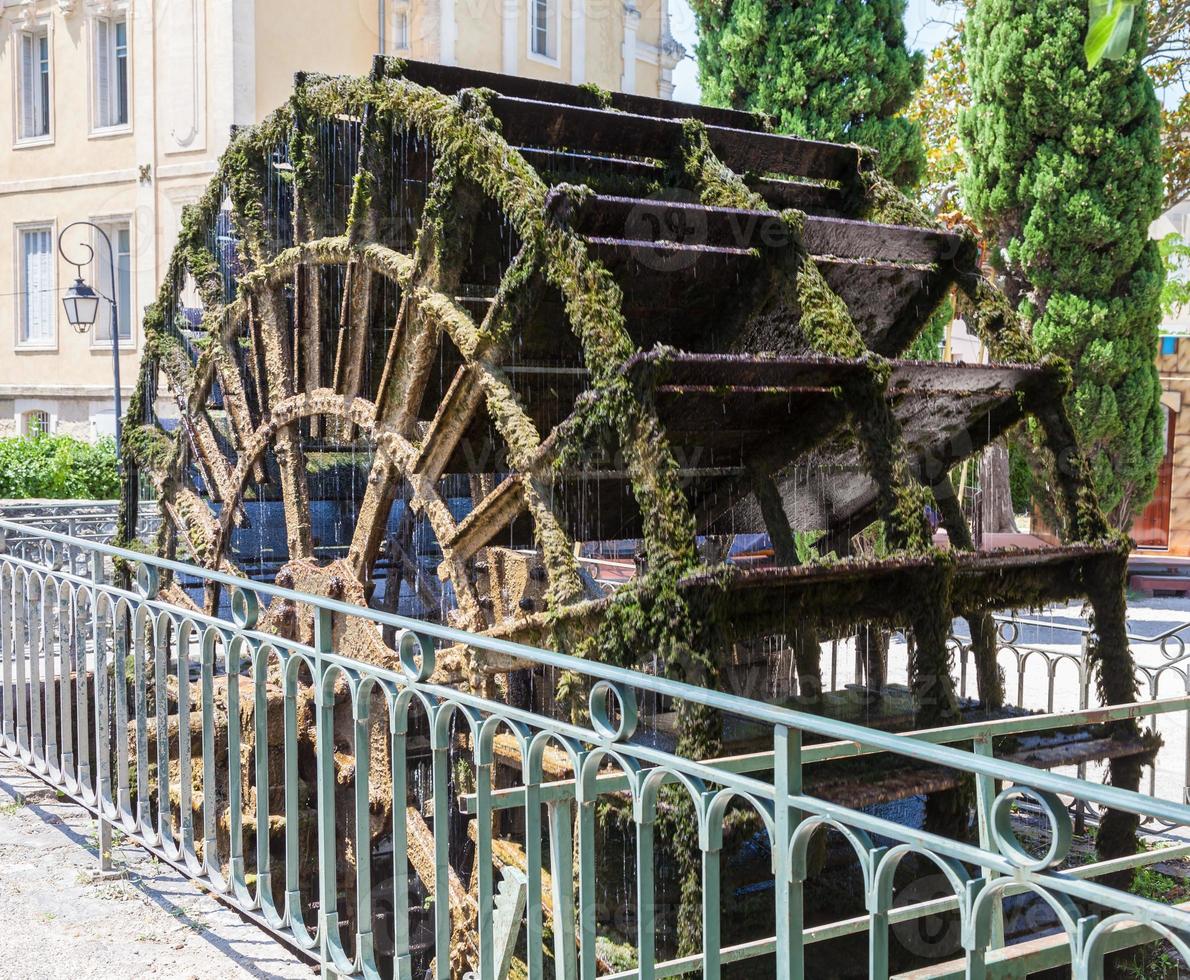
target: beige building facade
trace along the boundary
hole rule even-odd
[[[685,52],[668,34],[668,0],[0,0],[0,121],[0,196],[0,436],[43,430],[92,438],[113,432],[111,318],[107,312],[88,334],[74,333],[60,303],[90,245],[98,259],[82,266],[89,284],[120,301],[118,330],[124,399],[130,395],[141,350],[141,312],[153,298],[173,246],[183,207],[200,197],[233,126],[255,123],[287,99],[296,70],[365,74],[376,52],[671,98],[673,70]],[[116,268],[113,276],[102,239],[78,227],[64,236],[65,259],[58,251],[59,234],[79,219],[98,223],[112,241]]]

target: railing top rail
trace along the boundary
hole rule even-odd
[[[358,618],[446,641],[578,673],[598,680],[679,699],[780,728],[801,731],[958,770],[978,772],[1002,780],[1090,801],[1113,809],[1154,817],[1176,824],[1190,824],[1190,806],[1106,785],[1100,785],[914,738],[778,706],[645,673],[442,626],[197,567],[97,542],[39,530],[39,537],[135,564],[145,564],[180,575],[198,577],[235,588],[315,607],[328,612]],[[411,679],[401,674],[330,653],[326,658],[348,669],[361,670],[397,684],[408,685]],[[584,733],[583,739],[617,745],[645,761],[663,765],[671,761],[664,753],[636,743],[628,745]],[[176,611],[181,618],[200,619],[190,611],[105,584],[104,588],[139,603]],[[450,688],[422,683],[417,686],[465,704],[486,705],[484,701]],[[704,763],[682,760],[693,774],[714,778],[723,773]],[[222,620],[221,625],[268,642],[278,643],[277,637],[244,629]],[[0,519],[0,531],[28,532],[28,527]],[[87,586],[93,583],[69,572],[57,571],[53,574]],[[38,564],[12,556],[0,557],[37,570]],[[515,708],[505,707],[510,718],[519,715]]]
[[[1061,623],[1049,620],[1000,614],[993,614],[994,620],[998,623],[1049,629],[1056,631],[1076,633],[1083,636],[1088,636],[1094,633],[1093,628],[1086,624]],[[1157,643],[1190,628],[1190,620],[1186,620],[1159,633],[1149,635],[1136,633],[1129,631],[1126,635],[1129,642],[1146,643]]]

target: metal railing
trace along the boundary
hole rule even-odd
[[[1053,619],[997,616],[998,660],[1015,677],[1016,706],[1051,713],[1089,708],[1094,669],[1088,656],[1093,629],[1085,623],[1069,623]],[[1190,622],[1179,620],[1146,634],[1129,629],[1127,635],[1141,699],[1156,701],[1163,695],[1190,695],[1190,652],[1183,636],[1190,628]],[[1149,795],[1190,800],[1190,710],[1184,714],[1160,713],[1147,719],[1148,730],[1166,743],[1161,766],[1151,765],[1146,778]],[[952,639],[960,666],[960,694],[968,694],[970,643],[957,637]],[[1087,767],[1084,763],[1077,768],[1078,778],[1087,777]],[[1032,641],[1025,638],[1026,630],[1038,634]],[[1165,785],[1159,790],[1159,777]]]
[[[698,971],[716,978],[725,964],[750,960],[779,978],[802,977],[814,945],[866,933],[868,975],[890,976],[890,941],[902,923],[948,912],[957,919],[956,963],[938,964],[937,975],[993,976],[1005,957],[1005,903],[1025,892],[1043,903],[1066,938],[1044,954],[1070,963],[1075,977],[1099,977],[1106,951],[1160,938],[1190,962],[1190,912],[1110,887],[1097,877],[1190,853],[1189,845],[1070,868],[1075,801],[1184,825],[1190,823],[1190,806],[1023,766],[996,755],[998,737],[1190,710],[1190,697],[897,735],[566,655],[475,635],[0,521],[0,750],[97,814],[101,828],[114,825],[321,963],[325,976],[410,977],[430,967],[439,980],[468,971],[496,980],[521,956],[528,976],[650,978]],[[804,791],[803,777],[825,762],[875,755],[974,775],[979,825],[978,844],[896,822],[878,810],[849,808]],[[826,828],[848,849],[861,913],[806,926],[805,886],[816,874],[813,841]],[[681,709],[708,712],[764,741],[761,751],[706,761],[684,758],[669,747],[665,720]],[[739,914],[723,915],[722,889],[740,848],[740,825],[756,828],[742,843],[760,847],[770,898],[754,935],[740,936]],[[699,884],[694,950],[678,956],[663,893],[675,891],[659,853],[680,857],[683,844]],[[563,675],[586,708],[558,718],[540,696],[516,697],[494,685],[483,664],[498,661],[528,668],[543,686]],[[158,591],[170,576],[227,590],[232,613],[223,619],[167,603]],[[915,860],[940,875],[950,894],[905,905],[899,871]],[[361,627],[377,635],[395,629],[394,670],[345,655]],[[467,650],[486,697],[439,682],[435,664]],[[261,628],[263,617],[286,611],[311,614],[312,636],[290,640]],[[1013,811],[1026,801],[1044,818],[1038,841],[1024,832]],[[600,948],[614,934],[627,941],[629,963],[614,965]],[[611,823],[622,833],[624,862],[601,857]],[[113,582],[114,562],[129,570],[131,588]],[[688,836],[671,833],[686,813]],[[635,914],[614,923],[617,904]]]
[[[117,531],[119,508],[118,501],[60,501],[48,500],[24,501],[0,500],[0,520],[6,520],[22,526],[104,543],[113,539]],[[155,501],[142,501],[139,510],[137,534],[141,539],[150,539],[156,532],[162,523]]]
[[[1094,666],[1088,656],[1093,629],[1079,616],[1026,616],[996,615],[997,661],[1005,678],[1006,703],[1016,709],[1049,713],[1084,712],[1090,708]],[[1134,662],[1139,696],[1143,701],[1190,694],[1190,649],[1185,638],[1190,632],[1190,619],[1155,624],[1158,628],[1148,633],[1129,629],[1127,637]],[[1150,766],[1145,780],[1148,794],[1190,801],[1190,715],[1166,711],[1146,718],[1147,730],[1164,741],[1161,764]],[[853,693],[856,698],[866,697],[865,673],[851,642],[833,642],[824,649],[824,691],[831,694]],[[948,641],[954,667],[956,692],[963,698],[978,699],[970,637],[952,631]],[[908,691],[911,637],[903,632],[892,633],[885,681]],[[1087,778],[1088,766],[1084,762],[1072,768],[1080,779]],[[776,647],[785,639],[778,636]]]

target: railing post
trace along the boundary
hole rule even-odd
[[[105,808],[111,799],[110,733],[106,657],[107,632],[104,628],[99,609],[100,588],[107,580],[102,554],[95,552],[92,556],[91,579],[94,584],[92,600],[93,643],[95,698],[95,722],[96,780],[95,789],[101,871],[110,871],[111,827],[106,818]]]
[[[111,873],[114,869],[112,858],[113,835],[111,823],[101,815],[98,818],[98,836],[99,867],[102,874]]]
[[[84,608],[88,610],[89,622],[80,621],[80,595],[76,591],[72,604],[72,626],[75,638],[74,672],[76,709],[75,714],[77,752],[76,757],[77,779],[80,792],[86,799],[93,791],[90,746],[90,701],[88,685],[88,638],[92,641],[93,649],[98,636],[96,590],[94,586],[89,591],[89,597]],[[91,577],[94,584],[96,571],[93,564]]]
[[[371,844],[371,810],[370,793],[371,771],[371,706],[367,693],[354,706],[354,731],[356,764],[354,782],[354,822],[356,866],[356,962],[368,973],[376,969],[373,921]]]
[[[15,736],[13,706],[15,698],[12,676],[12,665],[15,655],[14,605],[16,593],[14,568],[8,575],[0,566],[0,741],[7,747],[11,747]]]
[[[43,772],[49,771],[50,755],[48,751],[48,720],[47,711],[52,711],[53,698],[45,698],[46,690],[44,679],[49,674],[48,665],[50,650],[48,641],[47,600],[49,589],[49,578],[42,578],[39,592],[30,618],[29,631],[29,664],[30,670],[29,687],[31,742],[34,759],[42,761],[38,769]],[[47,703],[43,711],[43,698]]]
[[[1182,802],[1190,805],[1190,708],[1184,714],[1183,728],[1185,732],[1184,743],[1183,786],[1183,795]],[[1186,679],[1186,691],[1190,694],[1190,674]],[[1156,727],[1156,719],[1154,719],[1154,727]]]
[[[581,796],[578,800],[579,910],[580,975],[583,980],[595,980],[597,974],[596,945],[597,934],[596,923],[595,856],[595,799],[587,800]]]
[[[325,681],[327,668],[323,655],[332,651],[332,615],[330,611],[314,606],[314,647],[316,654],[315,673],[317,804],[318,869],[319,893],[318,931],[323,980],[334,980],[340,976],[334,965],[334,948],[340,944],[337,893],[337,870],[335,832],[335,815],[334,706],[333,694],[327,696]]]
[[[637,896],[638,968],[639,980],[655,980],[655,924],[654,855],[654,826],[655,814],[649,805],[649,812],[643,812],[648,803],[641,800],[640,807],[642,811],[636,823]]]
[[[526,966],[529,980],[541,980],[544,974],[543,933],[541,836],[542,836],[539,774],[531,764],[525,766],[525,795],[526,913]],[[555,935],[558,929],[559,911],[555,909]]]
[[[390,734],[390,750],[393,821],[393,918],[394,940],[394,980],[411,980],[412,974],[409,923],[409,876],[407,811],[407,720],[403,716],[395,720],[396,728]]]
[[[574,912],[573,835],[573,814],[570,799],[556,799],[547,802],[547,808],[549,833],[552,901],[554,913],[554,955],[557,980],[577,980],[578,972]]]
[[[23,588],[16,591],[13,613],[14,686],[13,699],[15,711],[17,750],[23,758],[28,751],[30,744],[30,734],[27,705],[28,695],[26,676],[29,647],[28,608],[30,604],[30,580],[28,574],[22,576]]]
[[[1088,656],[1089,648],[1088,637],[1084,634],[1081,641],[1080,657],[1078,662],[1079,678],[1079,711],[1088,710],[1089,702],[1090,670]],[[1086,834],[1086,803],[1081,799],[1076,799],[1075,804],[1075,810],[1074,833],[1079,836]],[[1085,762],[1078,765],[1076,772],[1078,780],[1085,780],[1087,772]]]
[[[991,813],[992,805],[997,795],[996,779],[988,775],[976,773],[976,784],[979,845],[985,851],[996,852],[996,847],[992,839],[991,827],[992,817]],[[1002,901],[997,897],[994,902],[991,918],[991,929],[990,948],[1003,948],[1005,940]],[[984,735],[973,739],[974,752],[981,758],[993,759],[994,751],[991,737]],[[992,869],[985,867],[983,872],[990,883],[996,876]]]
[[[803,919],[803,883],[791,880],[790,847],[792,835],[801,819],[801,813],[789,806],[790,795],[800,795],[802,788],[801,731],[778,724],[774,730],[774,818],[775,836],[773,856],[775,883],[776,955],[776,980],[801,980],[804,974]]]
[[[432,801],[434,854],[435,862],[433,909],[434,913],[435,961],[437,980],[450,980],[450,950],[451,938],[449,854],[448,744],[438,744],[435,740],[431,747],[433,795]],[[436,731],[437,716],[431,718],[431,730]]]
[[[148,768],[149,746],[148,691],[151,683],[155,693],[155,740],[157,773],[170,772],[167,702],[169,663],[169,647],[166,636],[158,634],[158,625],[154,617],[147,616],[142,628],[136,629],[133,639],[133,655],[134,677],[133,708],[136,735],[137,771],[137,822],[145,831],[155,833],[163,843],[172,837],[172,821],[168,780],[158,780],[158,821],[154,829],[150,801],[150,789]],[[152,657],[153,676],[150,682],[147,660]]]
[[[704,980],[716,980],[720,976],[721,960],[720,856],[722,851],[708,838],[702,851],[703,931],[703,972]]]
[[[131,816],[130,766],[128,744],[129,719],[127,689],[127,666],[130,648],[129,623],[126,616],[118,615],[113,625],[113,653],[112,692],[115,710],[114,747],[116,758],[116,791],[115,796],[117,809],[120,814]]]
[[[492,841],[493,831],[491,797],[493,769],[491,763],[480,763],[479,735],[477,731],[474,737],[475,755],[477,808],[476,815],[476,834],[478,889],[478,935],[480,950],[480,976],[485,980],[489,977],[495,979],[494,898],[493,854]]]
[[[58,597],[56,616],[58,635],[58,690],[60,741],[60,771],[64,780],[69,784],[75,779],[74,724],[72,685],[77,636],[72,600],[63,598],[61,591]]]
[[[290,926],[309,948],[315,944],[315,938],[311,936],[304,916],[299,874],[300,862],[298,830],[302,805],[299,796],[298,742],[296,682],[291,674],[285,678],[284,723],[285,886],[285,917]],[[179,707],[179,729],[185,731],[187,699],[186,687],[180,688]],[[394,844],[401,839],[394,836]],[[182,809],[184,819],[187,811]]]

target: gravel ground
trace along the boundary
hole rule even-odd
[[[312,978],[314,969],[139,847],[118,841],[113,852],[115,876],[99,875],[96,826],[88,813],[73,803],[58,800],[53,792],[7,759],[0,759],[0,923],[0,978],[52,978],[120,980],[135,978]]]

